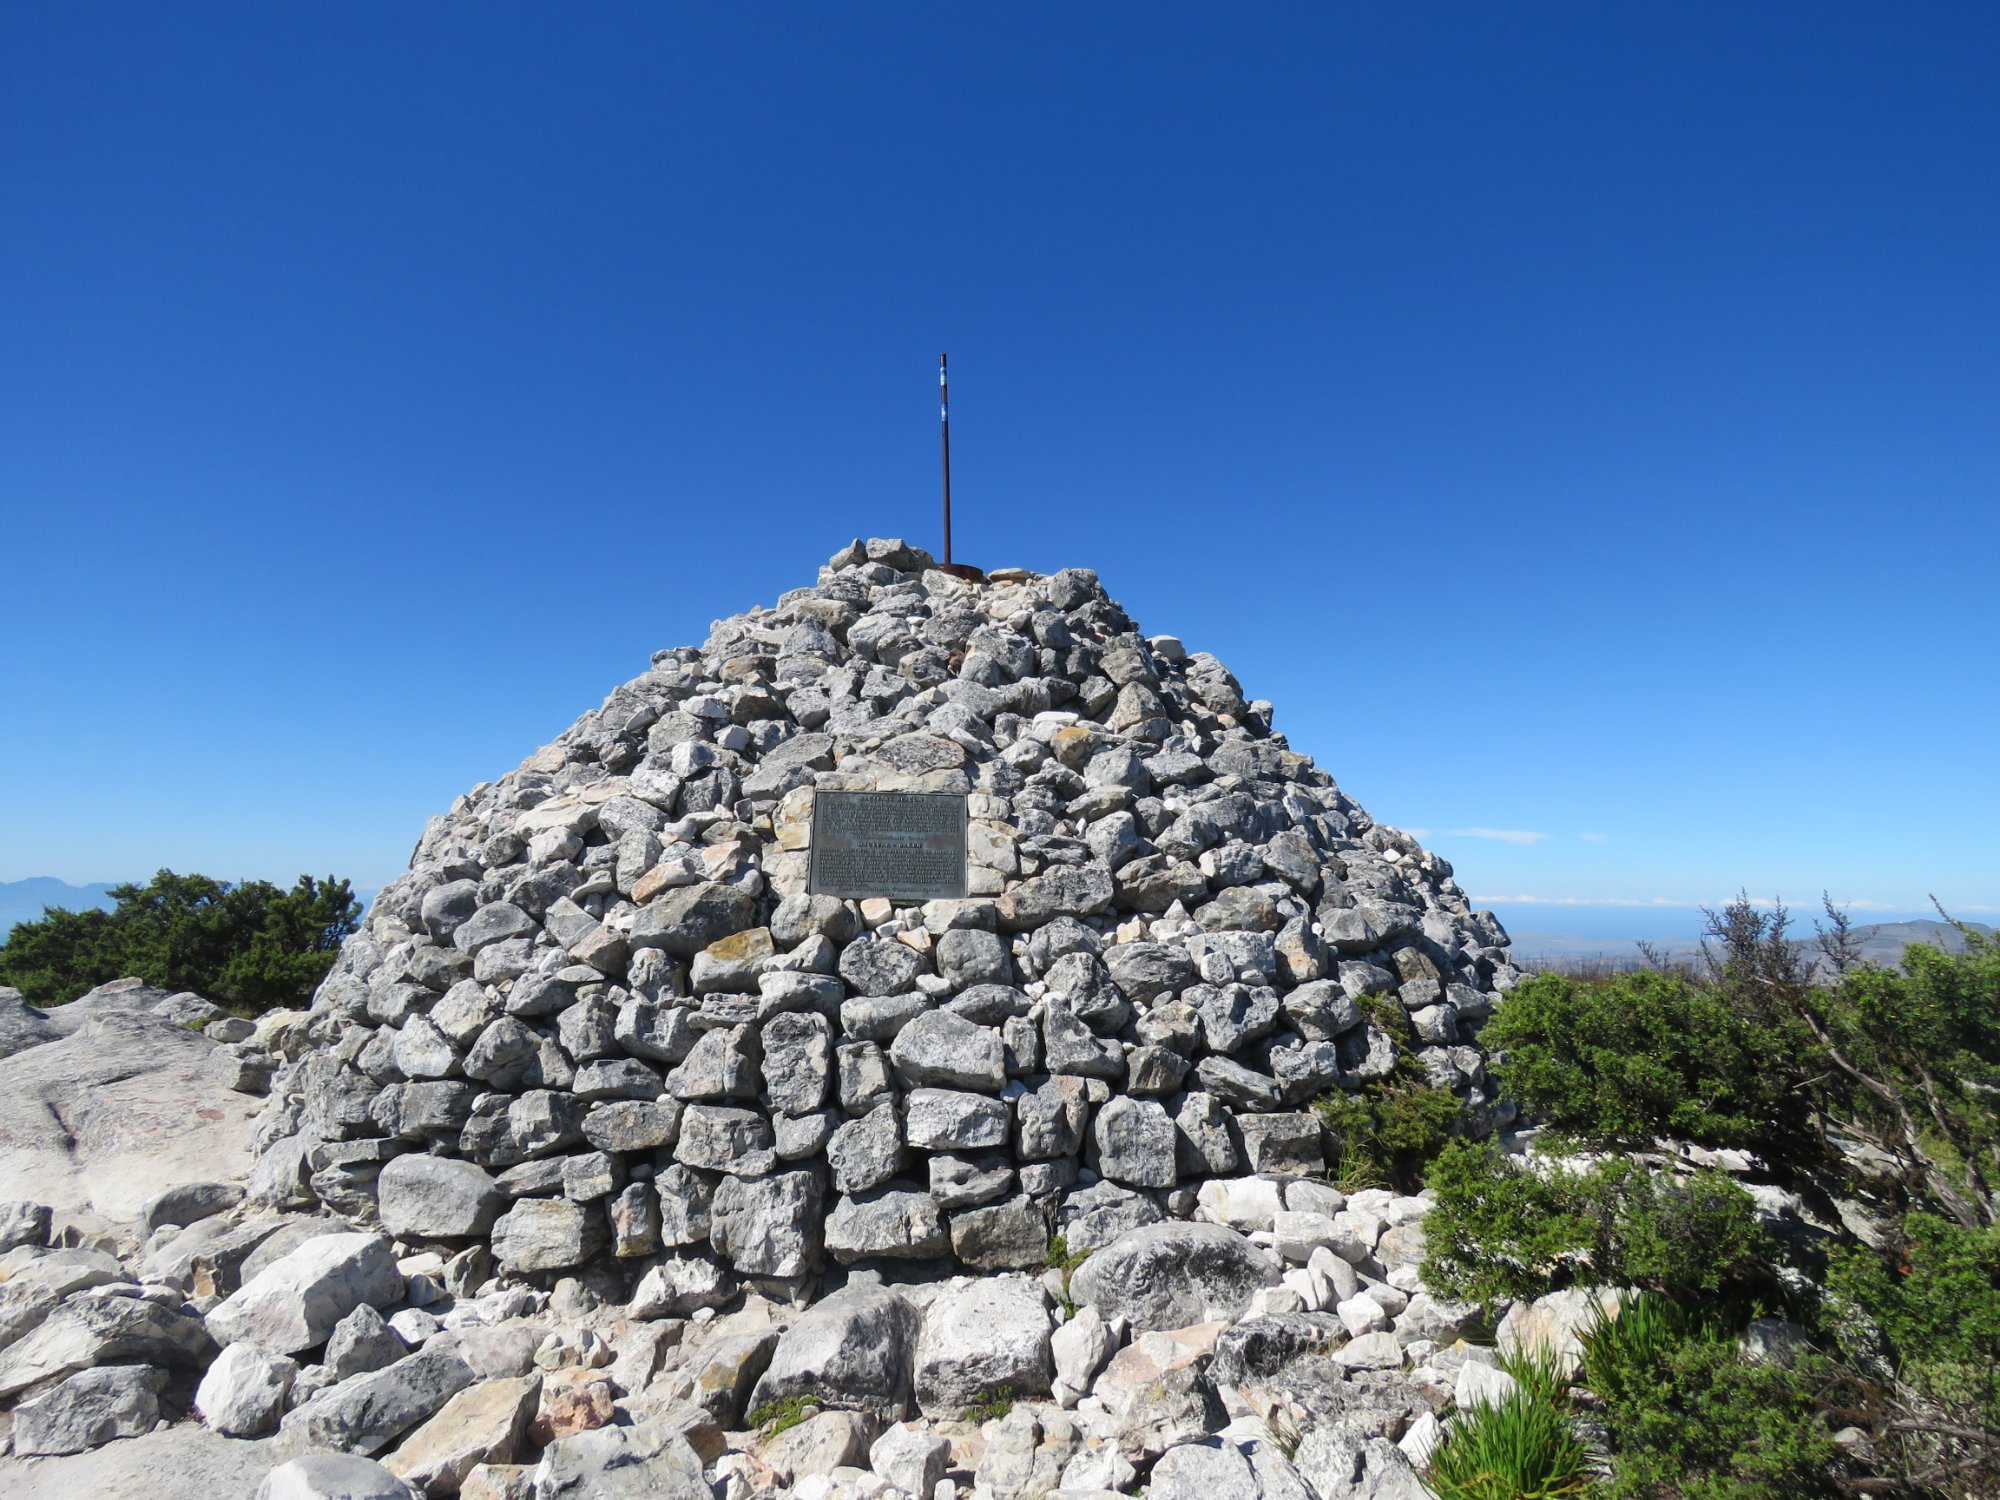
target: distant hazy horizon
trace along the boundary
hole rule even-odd
[[[1498,914],[1516,951],[1525,955],[1564,956],[1622,952],[1639,943],[1686,944],[1701,938],[1704,920],[1700,907],[1573,902],[1558,906],[1474,900],[1473,905]],[[113,881],[70,883],[43,876],[0,883],[0,942],[16,923],[38,919],[45,906],[110,906],[103,893],[118,883],[144,883],[153,871]],[[1855,926],[1937,919],[1935,908],[1887,910],[1872,908],[1848,911]],[[1809,936],[1823,912],[1816,894],[1785,902],[1794,919],[1795,936]],[[263,879],[287,886],[301,873],[330,873],[345,879],[343,872],[297,872],[288,875],[216,876],[226,880]],[[369,903],[382,882],[365,885],[353,882],[356,894]],[[1973,921],[1975,914],[1954,912],[1949,915]],[[1718,907],[1731,893],[1716,897]],[[180,873],[216,874],[188,869]]]

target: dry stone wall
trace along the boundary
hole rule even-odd
[[[797,1289],[826,1262],[989,1272],[1044,1265],[1053,1234],[1086,1251],[1151,1222],[1192,1216],[1204,1178],[1320,1175],[1330,1146],[1311,1100],[1409,1067],[1460,1096],[1471,1133],[1502,1123],[1474,1038],[1514,975],[1498,921],[1471,910],[1444,861],[1371,818],[1279,734],[1222,663],[1167,636],[1145,637],[1088,570],[958,579],[899,541],[846,547],[809,587],[716,625],[703,647],[669,650],[511,774],[474,788],[428,825],[407,873],[382,892],[314,1001],[307,1048],[274,1078],[253,1194],[279,1206],[328,1208],[522,1275],[572,1273],[617,1280],[641,1317],[722,1305],[741,1282]],[[807,895],[813,799],[817,790],[945,791],[968,798],[970,895],[917,905]]]

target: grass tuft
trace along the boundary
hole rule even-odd
[[[1427,1489],[1440,1500],[1569,1500],[1584,1493],[1592,1478],[1586,1446],[1563,1413],[1524,1386],[1502,1402],[1462,1412],[1449,1423],[1421,1479]]]
[[[816,1403],[802,1396],[790,1396],[778,1401],[766,1403],[750,1413],[749,1420],[752,1427],[759,1430],[768,1439],[794,1427],[819,1414],[822,1408]]]
[[[977,1425],[990,1421],[1004,1419],[1012,1410],[1016,1401],[1015,1393],[1011,1385],[977,1392],[972,1402],[964,1411],[964,1421]]]

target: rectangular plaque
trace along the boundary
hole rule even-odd
[[[967,896],[967,800],[964,795],[896,792],[851,792],[820,790],[814,796],[808,892],[852,899],[883,898],[918,901]]]

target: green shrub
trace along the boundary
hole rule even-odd
[[[1855,1139],[1895,1157],[1908,1206],[1937,1212],[1968,1228],[2000,1220],[2000,1205],[1985,1174],[2000,1162],[2000,947],[1976,931],[1960,926],[1966,951],[1953,955],[1923,944],[1905,948],[1902,970],[1857,965],[1844,918],[1829,902],[1820,947],[1839,975],[1835,984],[1817,983],[1800,945],[1784,935],[1788,917],[1782,906],[1763,912],[1742,898],[1709,917],[1709,935],[1718,956],[1709,987],[1749,1022],[1765,1049],[1765,1070],[1789,1108],[1777,1113],[1758,1145],[1774,1163],[1809,1175],[1846,1166],[1823,1148],[1828,1136]]]
[[[1915,1165],[1922,1176],[1921,1197],[1966,1228],[2000,1218],[1990,1175],[2000,1166],[2000,944],[1966,928],[1967,950],[1954,955],[1923,944],[1906,948],[1903,971],[1870,967],[1851,968],[1832,989],[1810,991],[1808,997],[1834,1063],[1836,1128],[1841,1134],[1869,1136]]]
[[[1523,1386],[1503,1401],[1461,1412],[1447,1426],[1422,1475],[1423,1484],[1440,1500],[1556,1500],[1583,1495],[1591,1479],[1588,1452],[1570,1420],[1556,1404]]]
[[[1623,1299],[1614,1315],[1605,1313],[1601,1304],[1590,1326],[1582,1333],[1581,1383],[1608,1402],[1628,1399],[1627,1372],[1649,1370],[1665,1358],[1670,1348],[1697,1335],[1708,1325],[1706,1317],[1665,1297],[1643,1294]]]
[[[1531,1298],[1571,1284],[1636,1285],[1683,1297],[1747,1299],[1769,1284],[1773,1251],[1748,1195],[1719,1173],[1699,1172],[1680,1180],[1656,1177],[1626,1158],[1612,1158],[1585,1171],[1557,1170],[1545,1174],[1512,1166],[1498,1146],[1452,1144],[1432,1164],[1429,1180],[1438,1202],[1424,1223],[1429,1250],[1423,1273],[1427,1287],[1453,1297],[1479,1301],[1502,1296]]]
[[[1805,1123],[1804,1101],[1787,1093],[1793,1072],[1765,1018],[1747,1014],[1725,991],[1681,975],[1641,972],[1587,981],[1555,974],[1538,975],[1513,990],[1481,1035],[1481,1044],[1505,1057],[1501,1076],[1508,1094],[1534,1117],[1591,1145],[1645,1148],[1662,1135],[1718,1147],[1770,1146],[1775,1133],[1798,1133]]]
[[[305,1005],[331,966],[343,939],[357,927],[362,910],[345,881],[301,876],[289,893],[263,881],[233,885],[197,875],[183,876],[161,869],[147,886],[114,886],[114,910],[50,910],[41,920],[17,925],[0,948],[0,978],[38,1005],[61,1004],[109,980],[135,975],[165,990],[192,990],[240,1014],[255,1015],[274,1007]]]
[[[1462,1300],[1481,1301],[1499,1297],[1534,1297],[1571,1280],[1593,1235],[1588,1201],[1576,1176],[1562,1172],[1546,1177],[1513,1166],[1495,1143],[1449,1144],[1431,1166],[1428,1180],[1437,1202],[1424,1224],[1428,1252],[1422,1274],[1429,1290]]]
[[[1820,943],[1838,978],[1827,984],[1787,932],[1788,913],[1740,898],[1708,916],[1711,962],[1704,971],[1623,974],[1594,980],[1543,974],[1516,987],[1481,1034],[1504,1092],[1558,1134],[1588,1148],[1641,1149],[1658,1137],[1755,1150],[1775,1170],[1813,1191],[1850,1168],[1829,1143],[1853,1140],[1890,1156],[1902,1207],[1934,1211],[1968,1229],[2000,1220],[1990,1176],[2000,1164],[2000,943],[1961,926],[1966,950],[1954,955],[1923,944],[1906,948],[1902,970],[1856,964],[1843,917],[1830,906]]]
[[[1352,1093],[1334,1089],[1314,1100],[1314,1108],[1336,1139],[1335,1170],[1343,1187],[1350,1191],[1369,1186],[1389,1186],[1408,1194],[1422,1187],[1429,1164],[1453,1136],[1461,1118],[1462,1106],[1452,1093],[1400,1074]]]
[[[1601,1318],[1583,1337],[1584,1382],[1603,1403],[1611,1472],[1592,1493],[1608,1500],[1803,1500],[1840,1494],[1836,1472],[1839,1453],[1817,1409],[1819,1389],[1831,1379],[1826,1362],[1808,1352],[1792,1367],[1746,1358],[1734,1337],[1713,1320],[1644,1295],[1631,1301],[1612,1319]]]
[[[1726,1174],[1706,1169],[1676,1178],[1654,1174],[1628,1159],[1613,1159],[1592,1172],[1593,1191],[1602,1207],[1597,1222],[1601,1237],[1593,1250],[1593,1262],[1607,1269],[1614,1284],[1647,1288],[1682,1297],[1745,1299],[1771,1285],[1777,1250],[1759,1221],[1754,1200]]]
[[[1836,1255],[1828,1277],[1833,1294],[1862,1308],[1878,1329],[1901,1379],[1966,1420],[2000,1432],[2000,1228],[1967,1231],[1928,1214],[1910,1215],[1893,1265],[1866,1249]]]

